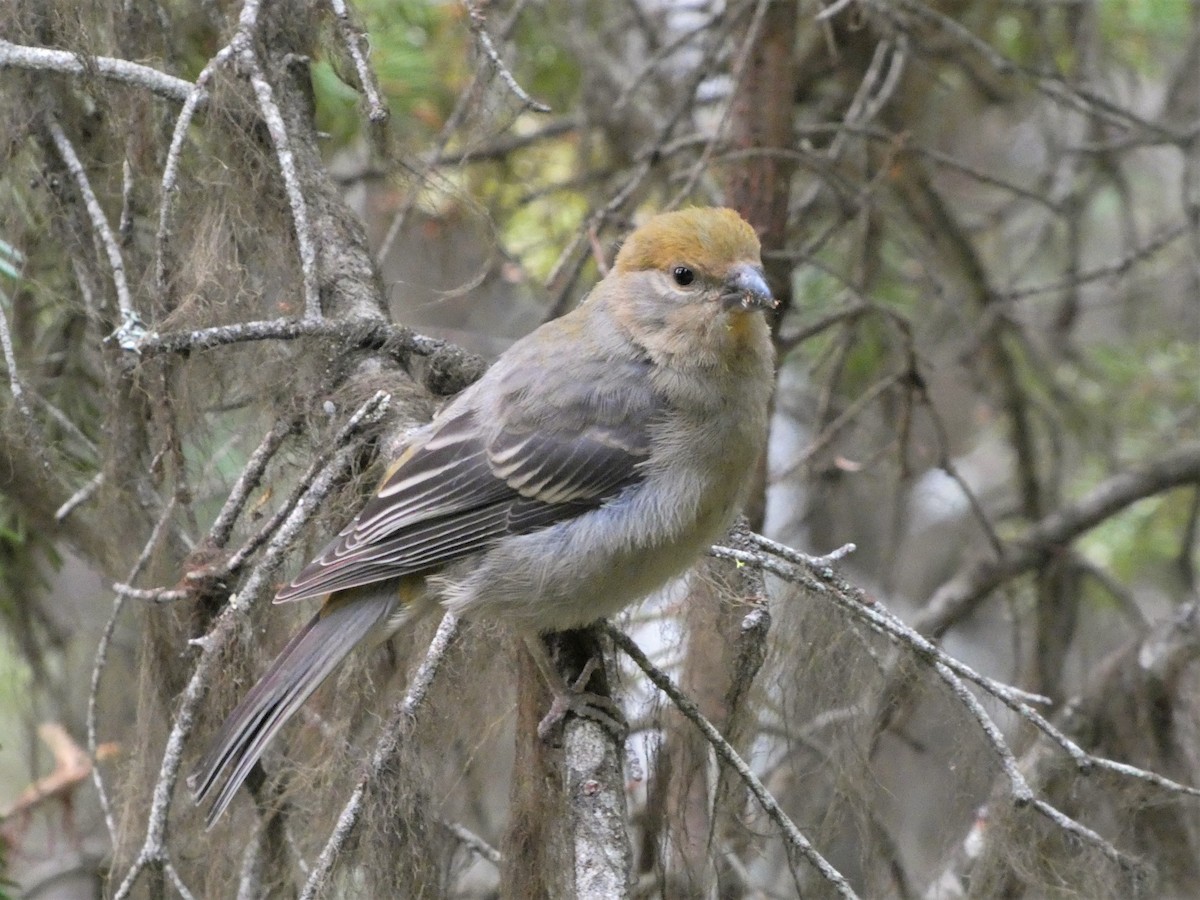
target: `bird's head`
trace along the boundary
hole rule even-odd
[[[615,312],[644,345],[673,355],[692,354],[705,347],[720,355],[742,352],[747,341],[761,346],[768,332],[761,313],[776,306],[762,271],[759,240],[752,227],[733,210],[722,208],[692,208],[655,215],[632,233],[621,247],[606,283],[617,302]]]

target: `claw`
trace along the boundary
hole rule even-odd
[[[620,706],[610,698],[584,690],[600,662],[594,657],[590,658],[573,684],[568,685],[555,668],[542,647],[540,640],[535,638],[526,642],[530,652],[553,696],[553,700],[549,710],[539,723],[537,731],[540,739],[549,743],[569,713],[595,721],[619,739],[623,740],[628,733],[628,726]]]
[[[566,687],[565,691],[557,690],[555,685],[551,684],[551,690],[554,696],[550,709],[539,723],[537,731],[540,739],[549,743],[555,731],[560,727],[568,712],[595,721],[619,739],[623,740],[628,734],[628,725],[618,704],[610,698],[583,690],[599,663],[594,657],[589,659],[579,677],[569,687],[559,682],[559,687]]]

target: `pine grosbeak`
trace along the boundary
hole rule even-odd
[[[496,619],[529,634],[576,627],[616,612],[678,576],[728,527],[742,504],[766,438],[774,354],[763,310],[775,306],[761,270],[759,241],[751,227],[731,209],[697,208],[656,215],[632,233],[619,251],[613,268],[577,309],[540,327],[506,351],[487,373],[417,433],[358,516],[275,599],[281,602],[328,595],[320,611],[289,644],[226,721],[191,781],[200,803],[225,779],[209,813],[210,824],[220,816],[274,735],[356,645],[385,638],[416,615],[439,605],[463,617]]]

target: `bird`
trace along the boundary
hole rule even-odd
[[[625,238],[609,271],[574,310],[543,324],[507,349],[482,376],[415,432],[368,501],[343,530],[275,598],[276,604],[323,597],[321,608],[290,641],[224,722],[189,780],[198,805],[210,801],[208,827],[221,817],[271,740],[355,647],[385,640],[416,617],[439,607],[467,619],[497,621],[527,636],[582,626],[614,614],[677,578],[730,526],[746,500],[767,436],[775,357],[766,312],[777,307],[762,268],[760,242],[753,228],[731,208],[695,207],[654,214]]]

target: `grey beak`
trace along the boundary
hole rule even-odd
[[[779,303],[772,296],[761,268],[748,264],[738,264],[730,270],[721,298],[723,306],[727,309],[739,307],[745,310],[762,310],[775,308]]]

